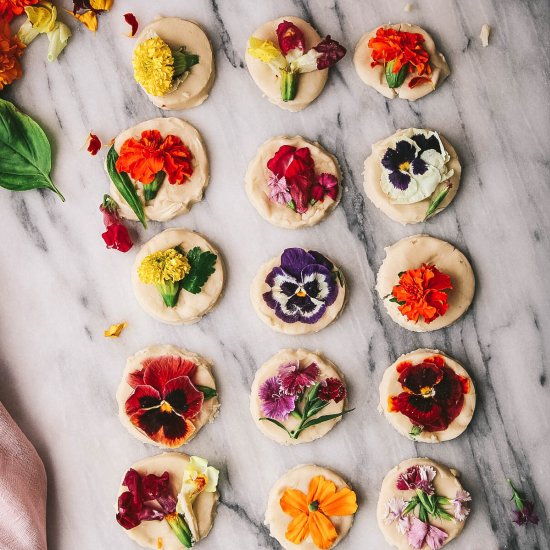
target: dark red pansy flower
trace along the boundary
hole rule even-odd
[[[153,474],[142,476],[134,469],[130,469],[126,474],[122,484],[129,489],[118,497],[118,510],[116,516],[117,521],[124,529],[131,529],[139,525],[143,521],[162,520],[168,515],[174,513],[176,507],[177,499],[171,494],[169,482],[169,472],[164,472],[161,477]]]
[[[132,13],[125,13],[124,16],[125,22],[129,24],[131,27],[131,32],[130,37],[134,37],[138,29],[138,22],[134,14]]]
[[[281,52],[285,57],[291,51],[291,60],[292,60],[302,55],[305,50],[305,41],[303,32],[298,27],[292,23],[285,20],[279,24],[276,31]]]
[[[128,384],[135,389],[126,402],[125,409],[132,423],[154,441],[169,447],[178,447],[187,441],[195,431],[195,425],[190,421],[199,414],[204,402],[204,394],[197,389],[189,377],[196,370],[196,365],[190,361],[178,357],[168,356],[146,359],[142,364],[142,370],[132,372],[128,378]]]
[[[346,388],[342,381],[336,378],[327,378],[320,383],[319,390],[317,396],[324,401],[334,400],[336,404],[343,400],[346,396]]]
[[[464,396],[469,390],[469,380],[457,374],[445,364],[443,357],[438,356],[425,359],[422,363],[414,365],[410,362],[402,362],[396,367],[400,375],[398,380],[404,391],[396,396],[390,396],[388,405],[391,412],[400,412],[409,418],[413,424],[420,427],[425,431],[441,431],[447,429],[450,424],[461,412],[464,401]]]

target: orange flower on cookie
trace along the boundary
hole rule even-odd
[[[37,4],[39,0],[0,0],[0,19],[9,22],[13,19],[14,16],[23,15],[25,7]]]
[[[281,510],[293,518],[289,524],[285,535],[288,540],[295,544],[301,544],[309,535],[317,547],[322,550],[327,550],[332,547],[338,536],[336,529],[330,519],[331,516],[345,516],[354,514],[357,509],[356,496],[355,492],[346,487],[337,491],[334,483],[322,476],[316,476],[310,481],[307,495],[297,489],[286,489],[280,500]]]
[[[450,277],[440,271],[433,265],[422,264],[421,268],[408,270],[399,274],[399,284],[394,286],[392,290],[392,296],[390,300],[399,304],[398,310],[408,319],[416,323],[421,316],[427,324],[446,313],[449,306],[448,301],[448,294],[444,291],[453,289]]]
[[[18,58],[21,56],[25,46],[17,36],[12,36],[10,27],[8,21],[1,17],[2,12],[0,7],[0,90],[22,76],[22,69]]]

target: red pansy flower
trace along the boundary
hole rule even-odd
[[[131,373],[128,378],[128,383],[135,389],[126,402],[125,409],[132,423],[154,441],[171,448],[178,447],[187,441],[195,431],[195,425],[191,422],[200,412],[204,402],[204,394],[196,388],[190,378],[197,366],[190,361],[174,356],[163,356],[148,359],[142,362],[142,369]]]
[[[459,415],[463,407],[465,394],[469,393],[469,379],[456,374],[454,370],[446,365],[443,357],[438,356],[425,359],[419,364],[414,365],[410,362],[402,362],[397,365],[397,369],[400,374],[398,380],[404,391],[398,395],[389,397],[388,408],[390,412],[400,412],[409,418],[413,424],[429,432],[445,430]]]
[[[335,403],[338,403],[343,400],[346,396],[346,388],[342,381],[336,378],[327,378],[320,383],[319,390],[317,396],[324,401],[334,400]]]

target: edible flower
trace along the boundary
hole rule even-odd
[[[66,46],[69,38],[72,34],[68,26],[61,22],[57,21],[57,8],[49,1],[45,0],[35,6],[26,6],[25,11],[27,16],[27,20],[20,28],[17,34],[23,43],[26,45],[30,44],[39,34],[46,34],[49,41],[49,47],[47,56],[49,61],[54,61]]]
[[[98,20],[96,12],[92,10],[88,10],[81,13],[76,13],[66,10],[76,19],[82,23],[87,29],[95,33],[98,27]]]
[[[323,401],[328,402],[332,400],[336,403],[341,402],[347,396],[346,388],[342,381],[336,378],[326,378],[320,383],[319,390],[317,395],[319,399]]]
[[[426,465],[414,465],[409,468],[398,476],[396,484],[397,489],[402,490],[414,490],[418,489],[424,492],[427,496],[434,494],[434,488],[432,483],[436,475],[436,471],[433,467]]]
[[[90,132],[86,141],[87,145],[87,151],[93,156],[94,156],[98,153],[102,146],[101,140],[100,140],[98,136],[91,132]]]
[[[449,308],[447,291],[453,288],[450,277],[440,271],[433,265],[422,264],[420,268],[407,270],[399,275],[399,283],[393,287],[391,300],[399,305],[398,309],[407,319],[416,323],[421,315],[427,325],[439,317],[444,315]]]
[[[26,7],[37,4],[39,0],[0,0],[0,20],[4,21],[5,23],[9,23],[16,16],[22,15]]]
[[[154,284],[160,293],[166,306],[169,307],[175,307],[179,296],[180,286],[178,283],[188,274],[191,268],[188,260],[184,254],[174,248],[158,251],[147,256],[143,259],[138,269],[138,275],[141,282],[145,284]]]
[[[295,403],[296,397],[285,392],[281,384],[281,379],[276,375],[265,380],[259,388],[259,397],[261,401],[261,409],[262,413],[265,417],[280,421],[286,420],[290,414],[295,408]]]
[[[109,328],[104,331],[104,337],[118,338],[121,334],[124,329],[126,328],[127,324],[126,322],[116,324],[112,324]]]
[[[376,32],[375,36],[369,40],[368,45],[372,50],[371,55],[373,61],[372,65],[383,64],[385,68],[385,74],[387,83],[390,88],[397,88],[401,86],[408,74],[415,73],[419,76],[430,75],[431,71],[428,52],[424,49],[423,44],[425,40],[422,34],[402,31],[391,28],[380,27]]]
[[[333,264],[320,254],[314,251],[307,252],[300,248],[289,248],[282,253],[280,265],[273,268],[264,280],[270,288],[263,295],[264,302],[273,310],[278,318],[287,323],[301,322],[308,324],[314,324],[320,320],[328,308],[335,302],[339,292],[339,286],[336,281],[337,277]]]
[[[381,160],[382,171],[381,182],[381,187],[384,193],[390,198],[390,202],[397,204],[412,204],[423,200],[433,195],[439,184],[447,180],[454,174],[454,170],[446,168],[450,160],[450,155],[445,149],[437,132],[415,129],[411,137],[402,137],[391,147],[386,150]]]
[[[12,36],[10,26],[7,19],[0,18],[0,90],[22,76],[22,68],[19,59],[23,52],[25,45],[17,36]]]
[[[408,417],[416,428],[416,435],[423,431],[433,432],[445,430],[459,415],[464,405],[464,395],[470,391],[469,379],[456,374],[454,370],[447,366],[442,356],[438,355],[424,359],[420,364],[413,364],[407,361],[397,364],[397,370],[399,374],[398,382],[404,390],[397,395],[388,397],[388,411],[393,412],[398,412]]]
[[[448,537],[447,533],[441,529],[427,522],[422,521],[415,516],[412,516],[409,530],[407,532],[407,540],[412,549],[419,550],[426,544],[431,550],[439,550],[443,546],[445,541]]]
[[[347,487],[345,487],[337,491],[334,482],[328,480],[323,476],[315,476],[310,481],[307,495],[297,489],[290,488],[285,490],[280,500],[281,510],[293,518],[287,528],[285,535],[288,540],[295,544],[301,544],[309,535],[318,548],[324,550],[331,548],[338,536],[336,529],[329,517],[336,516],[346,516],[354,514],[357,510],[356,493]]]
[[[308,147],[297,148],[289,145],[282,145],[266,164],[270,174],[267,184],[269,189],[269,196],[272,201],[281,204],[285,204],[300,214],[306,213],[311,205],[318,201],[322,202],[326,196],[335,201],[338,195],[338,180],[334,175],[326,173],[315,176],[315,164]]]
[[[454,510],[454,516],[457,521],[465,521],[470,512],[469,503],[472,499],[470,493],[462,489],[458,489],[456,493],[455,498],[450,501],[452,505]]]
[[[127,228],[123,224],[118,213],[119,207],[113,198],[106,194],[99,208],[103,215],[103,219],[106,231],[101,235],[108,248],[118,250],[122,252],[126,252],[132,248],[133,244]]]
[[[407,505],[407,502],[400,498],[395,498],[391,497],[385,504],[384,515],[384,520],[387,525],[395,522],[397,531],[402,534],[406,534],[410,528],[410,516],[404,512]]]
[[[271,41],[259,39],[253,36],[249,38],[247,51],[249,55],[267,64],[280,80],[281,97],[283,101],[292,101],[297,95],[297,74],[326,69],[340,60],[346,54],[346,49],[328,36],[306,53],[305,48],[305,38],[301,29],[291,22],[284,20],[278,26],[276,31],[279,48]]]
[[[125,22],[130,25],[131,29],[131,32],[130,37],[134,37],[138,29],[138,22],[134,14],[132,13],[125,13],[124,16]]]
[[[192,66],[199,63],[199,56],[187,53],[184,47],[174,51],[158,36],[153,36],[141,42],[134,50],[133,59],[134,78],[148,93],[154,96],[162,96],[176,88],[187,75]]]
[[[127,380],[133,389],[125,404],[125,411],[132,424],[152,440],[170,448],[176,448],[185,443],[196,431],[195,426],[192,421],[201,411],[204,401],[204,394],[195,386],[190,377],[195,373],[197,367],[195,363],[177,356],[161,356],[147,359],[143,361],[141,370],[132,372]]]
[[[138,526],[143,521],[159,521],[166,520],[179,541],[187,548],[191,548],[193,541],[191,532],[183,516],[176,512],[177,499],[171,494],[169,473],[165,472],[160,476],[149,474],[143,476],[131,468],[126,474],[122,484],[129,489],[119,496],[116,519],[121,526],[128,530]]]
[[[526,496],[515,488],[510,479],[507,480],[512,490],[512,498],[517,509],[512,512],[512,521],[519,526],[526,525],[530,523],[535,525],[539,523],[539,518],[535,511],[533,502],[527,499]]]
[[[143,131],[139,139],[129,138],[122,144],[115,168],[120,172],[126,172],[134,179],[143,184],[144,196],[146,201],[154,199],[166,175],[170,184],[180,185],[188,181],[193,173],[193,157],[191,152],[179,137],[171,134],[164,138],[157,129]]]
[[[320,371],[316,363],[311,363],[307,366],[302,368],[298,360],[296,360],[279,366],[278,372],[282,389],[289,395],[296,395],[302,393],[304,389],[311,386],[315,383]]]
[[[69,13],[91,31],[96,32],[98,25],[98,15],[111,9],[113,4],[113,0],[73,0],[73,11],[65,10]]]

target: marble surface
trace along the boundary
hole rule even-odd
[[[104,249],[98,204],[109,187],[100,156],[93,158],[80,148],[91,129],[106,142],[123,128],[164,113],[154,107],[131,78],[130,57],[133,44],[122,17],[129,3],[117,0],[115,10],[102,16],[96,37],[71,22],[75,36],[57,64],[47,63],[44,41],[34,43],[24,55],[25,77],[3,95],[40,121],[55,145],[54,178],[68,200],[62,205],[52,193],[0,191],[2,246],[0,328],[0,399],[38,448],[49,475],[48,536],[51,550],[135,549],[115,521],[113,508],[119,479],[130,463],[158,451],[130,437],[116,416],[115,393],[126,357],[151,343],[173,343],[213,358],[221,394],[221,416],[184,450],[205,456],[221,469],[221,504],[213,532],[199,548],[277,549],[262,522],[269,488],[282,473],[299,463],[315,462],[335,469],[351,482],[360,497],[356,523],[339,549],[387,548],[375,520],[376,499],[383,475],[399,461],[414,456],[428,456],[460,470],[474,501],[472,514],[461,537],[449,549],[548,548],[550,402],[548,374],[550,316],[549,271],[548,165],[550,136],[548,32],[550,7],[546,1],[417,0],[411,13],[403,12],[405,1],[347,0],[234,0],[133,2],[131,8],[143,25],[159,13],[198,20],[215,44],[218,74],[211,96],[204,105],[181,114],[203,133],[211,157],[212,179],[204,200],[188,214],[167,224],[152,223],[148,232],[133,224],[133,236],[139,244],[166,227],[182,226],[202,231],[221,249],[228,267],[227,292],[217,308],[197,326],[171,327],[154,321],[139,308],[128,280],[135,249],[126,255]],[[322,351],[343,370],[350,384],[351,403],[357,409],[322,440],[292,448],[279,447],[256,430],[248,410],[250,387],[256,368],[281,347],[301,346]],[[376,273],[389,243],[422,231],[456,244],[471,260],[479,283],[472,309],[452,327],[422,336],[404,331],[388,318],[374,290]],[[452,206],[428,224],[405,228],[383,216],[362,194],[362,164],[373,142],[409,126],[435,128],[447,136],[459,153],[465,170],[460,191]],[[403,353],[419,347],[440,348],[468,367],[480,397],[472,425],[459,439],[435,447],[406,441],[377,413],[378,385],[384,369]],[[284,133],[316,139],[339,157],[346,185],[342,203],[326,222],[312,229],[289,231],[275,228],[261,219],[245,197],[243,178],[248,162],[264,139]],[[341,319],[316,336],[292,337],[272,333],[255,315],[248,297],[249,285],[259,265],[286,246],[316,247],[334,259],[347,274],[351,300]],[[322,96],[302,113],[285,113],[264,100],[242,64],[247,35],[263,22],[288,13],[304,17],[348,47],[350,53],[333,71]],[[419,23],[433,35],[454,72],[440,90],[417,102],[389,101],[362,85],[353,68],[351,52],[363,33],[386,21]],[[518,528],[509,521],[509,476],[534,498],[541,520],[539,527]],[[129,326],[118,341],[103,338],[103,329],[125,319]],[[489,48],[482,49],[478,35],[484,22],[494,26]]]

